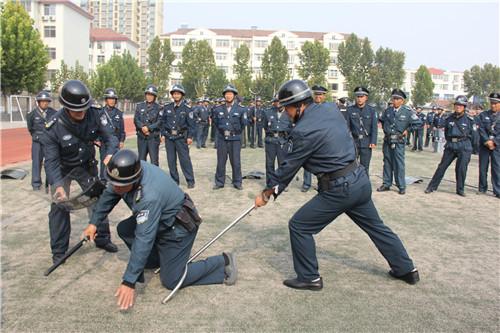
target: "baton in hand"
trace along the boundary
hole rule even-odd
[[[49,268],[44,274],[44,276],[48,276],[50,274],[62,264],[72,255],[83,246],[83,244],[89,240],[88,236],[87,238],[85,238],[80,241],[74,246],[60,259]]]

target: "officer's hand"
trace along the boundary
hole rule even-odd
[[[117,290],[114,296],[118,298],[118,300],[117,304],[120,308],[120,310],[126,310],[132,307],[133,306],[135,294],[135,290],[125,285],[121,284]]]
[[[265,206],[267,203],[262,196],[262,194],[260,194],[256,196],[255,201],[255,208],[257,208]]]
[[[83,232],[83,237],[81,238],[86,238],[92,241],[94,241],[95,240],[96,234],[97,229],[95,225],[91,224],[89,224],[85,230]]]
[[[148,135],[149,135],[149,130],[147,126],[143,126],[142,129],[143,134]]]
[[[110,153],[108,156],[107,154],[103,161],[103,164],[106,165],[108,164],[112,157],[112,156]]]
[[[101,147],[101,142],[99,141],[94,141],[94,144],[99,147]]]
[[[124,147],[124,142],[120,142],[119,145],[119,149],[123,149]]]
[[[369,144],[369,148],[373,148],[372,149],[376,147],[376,144]]]
[[[190,145],[192,144],[193,140],[190,138],[187,139],[187,144]]]
[[[65,191],[63,187],[61,186],[60,186],[55,189],[55,192],[53,197],[56,202],[60,202],[65,201],[67,200],[67,196]]]
[[[408,135],[408,131],[406,129],[402,134],[402,136],[407,136]]]
[[[161,136],[160,141],[160,143],[164,143],[165,141],[165,136]]]

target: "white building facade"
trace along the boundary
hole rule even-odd
[[[138,55],[139,45],[129,39],[129,38],[110,29],[94,28],[90,30],[89,59],[89,67],[91,71],[95,71],[98,66],[106,62],[114,55],[122,55],[126,52],[129,52],[133,58],[137,58]]]
[[[431,67],[428,69],[434,84],[434,93],[433,100],[445,100],[449,101],[454,99],[458,95],[466,95],[463,76],[463,72],[453,71],[448,71]],[[417,71],[416,69],[407,69],[404,84],[404,90],[410,94],[415,85],[415,75]]]

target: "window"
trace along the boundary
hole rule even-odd
[[[294,61],[295,59],[293,55],[289,55],[288,60],[288,64],[290,65],[294,64]]]
[[[240,41],[236,40],[234,40],[233,43],[233,48],[238,48],[240,45]]]
[[[337,91],[338,89],[338,84],[337,83],[333,83],[332,85],[331,83],[331,88],[333,91]]]
[[[52,70],[47,70],[46,75],[47,82],[48,81],[52,81],[57,72],[57,70],[50,69]]]
[[[454,84],[453,86],[453,90],[456,91],[458,90],[459,86],[458,84]]]
[[[100,64],[104,63],[105,61],[105,56],[103,55],[98,55],[97,58],[97,63]]]
[[[229,40],[225,39],[217,39],[216,42],[216,47],[229,47]]]
[[[55,5],[51,4],[44,4],[44,15],[49,16],[54,16],[55,14]]]
[[[101,50],[103,47],[102,42],[97,42],[97,49]]]
[[[329,43],[329,50],[332,51],[338,51],[338,47],[340,45],[337,43]]]
[[[121,49],[121,42],[113,42],[113,49],[118,50],[116,49]]]
[[[180,52],[175,52],[174,55],[176,60],[181,60],[182,58],[182,53]]]
[[[454,95],[452,94],[444,94],[444,99],[448,100],[452,100],[454,99]]]
[[[454,82],[459,82],[460,80],[460,79],[459,75],[454,75],[453,83]]]
[[[440,97],[438,93],[434,93],[433,95],[433,99],[439,99],[439,97]]]
[[[330,58],[330,62],[332,65],[336,65],[337,63],[337,56],[333,56]]]
[[[31,0],[21,0],[21,4],[25,9],[27,12],[31,12]]]
[[[218,68],[223,70],[225,73],[227,75],[229,71],[229,68],[226,66],[219,66]]]
[[[227,53],[216,53],[216,60],[223,61],[227,59]]]
[[[44,37],[47,38],[52,38],[56,37],[56,27],[54,26],[45,26],[44,29]]]
[[[256,40],[255,43],[255,47],[260,48],[266,48],[268,44],[269,43],[265,40]]]
[[[179,69],[178,66],[173,66],[171,67],[172,73],[179,73]]]
[[[442,90],[448,90],[448,84],[443,84],[442,86]]]
[[[449,75],[443,75],[443,77],[444,81],[448,81],[449,79]]]
[[[172,39],[172,46],[184,46],[185,44],[185,39]]]
[[[262,71],[260,67],[254,67],[252,70],[255,75],[258,76],[262,75]]]
[[[338,78],[338,70],[329,70],[328,72],[328,76],[331,78]]]
[[[263,57],[263,54],[255,54],[256,60],[257,61],[262,61]]]
[[[53,48],[50,47],[46,48],[46,49],[50,59],[54,60],[55,58],[56,60],[56,48]]]
[[[295,47],[295,43],[292,41],[288,41],[287,44],[287,49],[289,50],[293,50]]]

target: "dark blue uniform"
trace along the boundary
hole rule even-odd
[[[422,151],[423,149],[423,135],[424,127],[426,122],[426,118],[425,114],[417,112],[416,115],[420,118],[420,122],[412,126],[412,131],[414,136],[413,139],[413,146],[412,150],[415,151],[418,149],[418,151]]]
[[[364,166],[369,176],[369,167],[372,154],[372,148],[369,148],[370,144],[377,144],[377,132],[378,116],[375,109],[369,105],[365,105],[361,110],[356,104],[347,108],[347,112],[348,126],[354,139],[360,164]]]
[[[457,159],[455,171],[456,181],[456,190],[457,194],[464,194],[464,189],[466,174],[472,151],[472,143],[477,135],[477,129],[474,120],[466,115],[465,113],[460,116],[454,113],[445,119],[444,123],[446,143],[442,159],[429,184],[427,189],[433,191],[437,189],[447,169],[454,159]]]
[[[288,151],[284,161],[277,170],[276,175],[271,177],[271,186],[277,186],[277,194],[281,193],[287,186],[301,167],[318,176],[319,193],[296,212],[289,222],[289,227],[294,267],[299,281],[309,282],[319,278],[318,265],[314,240],[313,236],[318,233],[340,215],[345,213],[362,229],[367,233],[389,264],[393,272],[398,276],[406,274],[415,268],[399,238],[381,220],[371,198],[371,185],[365,170],[357,165],[355,147],[352,137],[340,112],[332,109],[331,105],[326,104],[312,104],[307,107],[289,136]]]
[[[39,189],[42,183],[41,176],[41,169],[44,157],[44,154],[41,141],[41,137],[45,134],[47,121],[51,119],[55,115],[57,111],[49,106],[45,111],[37,107],[27,114],[27,126],[32,138],[32,147],[31,151],[32,159],[32,179],[31,184],[34,189]]]
[[[159,150],[163,111],[161,106],[155,102],[152,103],[142,102],[137,104],[134,119],[137,135],[138,155],[141,160],[146,160],[148,153],[152,164],[159,165]],[[142,131],[142,127],[146,126],[149,130],[149,135],[145,135]]]
[[[166,137],[165,143],[167,156],[168,166],[170,171],[170,175],[175,182],[179,185],[179,175],[177,169],[177,155],[179,158],[179,162],[187,183],[191,187],[195,182],[192,164],[189,154],[189,147],[187,143],[187,139],[192,139],[195,131],[195,123],[192,109],[182,101],[177,105],[173,102],[164,106],[163,115],[163,130],[162,134]]]
[[[93,182],[98,175],[94,144],[97,139],[101,138],[107,152],[113,155],[118,149],[118,139],[110,132],[108,127],[102,125],[99,118],[99,110],[91,107],[86,112],[85,118],[80,122],[73,122],[65,109],[60,110],[47,125],[46,135],[42,139],[45,156],[45,168],[53,194],[56,188],[63,186],[68,196],[71,179],[66,176],[71,172],[71,178],[79,183],[82,189],[86,189],[89,183]],[[52,203],[49,215],[49,228],[52,253],[55,258],[59,257],[67,251],[71,232],[70,215],[68,211]],[[96,244],[103,245],[109,242],[110,238],[109,224],[107,220],[99,226],[97,233]],[[73,173],[76,168],[77,172]]]
[[[100,109],[99,117],[100,121],[103,126],[108,127],[108,130],[116,137],[120,144],[125,142],[126,137],[123,114],[118,108],[114,107],[111,108],[107,106]],[[103,161],[105,157],[108,153],[106,152],[105,147],[101,145],[99,151],[100,149],[100,173],[99,173],[101,180],[105,180],[105,167]]]
[[[240,188],[242,184],[241,163],[240,155],[241,151],[241,136],[244,135],[243,129],[247,122],[247,109],[234,101],[230,108],[223,104],[215,108],[213,114],[215,125],[217,132],[217,167],[215,177],[215,185],[218,187],[223,187],[225,183],[225,171],[227,159],[229,157],[232,169],[232,177],[233,185]]]
[[[424,147],[428,147],[430,141],[431,135],[433,132],[433,124],[434,118],[436,114],[434,111],[427,112],[425,124],[426,126],[426,131],[425,138]]]
[[[417,124],[421,121],[412,110],[405,105],[401,105],[398,111],[392,107],[387,108],[380,117],[384,133],[383,154],[384,158],[383,169],[383,185],[386,189],[390,187],[394,178],[396,185],[402,192],[406,189],[405,177],[405,162],[404,158],[405,148],[405,138],[402,134],[409,129],[411,125]]]
[[[192,248],[197,232],[197,228],[192,232],[187,231],[177,220],[176,216],[182,207],[185,199],[185,195],[172,179],[158,167],[142,161],[141,164],[143,171],[139,186],[121,196],[113,191],[112,187],[108,186],[99,199],[90,223],[99,227],[118,202],[122,199],[132,211],[133,215],[127,219],[120,222],[117,227],[118,234],[131,251],[130,258],[122,280],[133,285],[137,282],[143,282],[143,272],[145,268],[149,269],[160,267],[160,278],[163,285],[172,290],[181,278]],[[224,257],[220,255],[189,264],[186,278],[182,286],[213,284],[222,283],[224,279]]]
[[[264,116],[264,130],[266,134],[265,143],[265,147],[266,159],[265,163],[266,167],[266,184],[269,188],[271,186],[270,182],[271,176],[275,174],[275,162],[277,158],[278,166],[284,161],[285,153],[283,146],[287,141],[288,135],[292,128],[292,125],[289,119],[288,114],[281,109],[273,106],[265,111]]]
[[[262,148],[263,146],[262,133],[265,126],[265,109],[262,107],[257,107],[253,106],[248,109],[248,121],[249,125],[247,126],[248,130],[250,146],[255,149],[255,142],[257,139],[257,145]],[[254,138],[256,134],[257,138]]]
[[[479,192],[486,192],[488,188],[487,177],[489,164],[491,160],[491,180],[494,194],[498,197],[500,196],[500,119],[499,112],[494,112],[490,110],[483,112],[479,115],[480,122],[479,133],[480,138],[479,153]],[[495,143],[495,148],[492,150],[485,146],[485,143],[490,140]]]
[[[209,107],[202,105],[194,107],[193,113],[194,111],[194,116],[196,123],[196,140],[197,148],[206,148],[206,141],[208,136],[209,122],[210,116],[210,112]]]
[[[433,151],[436,152],[442,152],[445,142],[444,131],[446,115],[443,111],[441,114],[437,114],[434,116],[433,123],[433,139],[432,137],[433,145]]]

